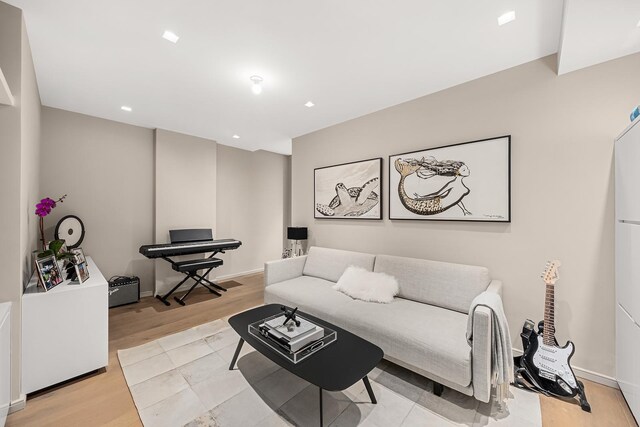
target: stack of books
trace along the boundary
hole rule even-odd
[[[277,317],[260,324],[259,328],[262,335],[268,337],[290,353],[294,353],[299,351],[309,344],[323,338],[325,329],[305,319],[298,317],[300,323],[299,327],[292,321],[287,322],[284,326],[285,314]]]

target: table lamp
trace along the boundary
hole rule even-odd
[[[287,239],[295,241],[294,246],[294,256],[302,255],[302,248],[299,242],[302,240],[307,240],[308,236],[308,232],[307,227],[287,227]]]

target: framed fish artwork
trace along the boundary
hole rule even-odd
[[[511,135],[444,146],[389,156],[389,219],[394,220],[440,220],[496,222],[511,222],[511,210],[510,155]]]
[[[318,219],[373,219],[378,220],[382,219],[382,158],[371,159],[318,168],[314,169],[314,217]]]

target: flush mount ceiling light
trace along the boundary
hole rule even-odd
[[[178,36],[174,33],[170,31],[166,30],[163,34],[162,37],[167,40],[175,44],[179,40],[179,36]]]
[[[128,112],[131,112],[132,110],[133,109],[129,106],[123,105],[122,107],[121,105],[121,110]]]
[[[237,139],[241,138],[240,137],[239,135],[235,134],[232,136],[232,138]]]
[[[515,20],[515,11],[510,11],[505,13],[498,17],[497,22],[498,20],[498,25],[501,26],[506,24]]]
[[[314,106],[315,105],[312,101],[308,101],[308,102],[304,104],[306,107],[310,108]]]
[[[261,94],[262,92],[262,87],[261,85],[263,81],[263,78],[259,76],[255,75],[250,77],[251,82],[253,83],[251,88],[253,93],[257,95]]]

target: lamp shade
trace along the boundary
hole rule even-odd
[[[307,240],[308,233],[307,228],[308,227],[288,227],[287,230],[287,239],[292,240]]]

